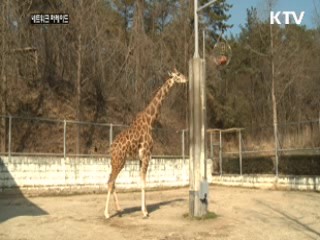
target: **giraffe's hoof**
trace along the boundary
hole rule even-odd
[[[149,213],[147,212],[143,212],[143,219],[147,219],[149,217]]]
[[[108,213],[104,213],[105,218],[108,219],[110,218],[110,215]]]

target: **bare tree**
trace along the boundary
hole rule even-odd
[[[273,123],[274,134],[275,154],[275,164],[276,176],[278,176],[278,172],[279,156],[278,157],[279,150],[278,129],[278,121],[277,104],[277,100],[275,90],[275,72],[274,51],[274,43],[273,30],[273,26],[274,25],[270,24],[270,54],[271,74],[271,82],[272,84],[271,89],[272,103]],[[269,1],[270,6],[269,4],[270,9],[272,9],[272,3],[273,2]]]
[[[317,27],[319,28],[320,26],[320,1],[318,0],[313,0],[314,8],[313,16],[313,20]]]
[[[78,8],[79,12],[78,20],[77,39],[76,59],[77,63],[76,80],[76,116],[78,121],[82,120],[81,113],[81,85],[82,75],[81,77],[82,69],[82,43],[83,45],[82,38],[82,27],[83,7],[83,2],[84,1],[80,0]],[[79,123],[77,127],[76,144],[76,154],[78,155],[80,151],[80,141],[81,137],[80,130],[80,125]]]
[[[6,94],[7,96],[7,90],[6,69],[6,61],[7,43],[6,45],[7,38],[6,40],[7,32],[7,16],[8,1],[3,1],[1,5],[2,18],[0,19],[1,23],[1,83],[1,112],[2,116],[7,114],[6,108],[7,102]],[[6,120],[5,118],[1,118],[0,134],[1,138],[0,140],[1,142],[1,152],[5,152],[6,150]]]

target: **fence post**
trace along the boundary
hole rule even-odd
[[[185,135],[185,131],[183,128],[182,133],[182,137],[181,135],[182,139],[182,157],[184,161],[185,159],[185,137],[184,133]]]
[[[63,143],[63,154],[65,160],[66,157],[66,129],[67,123],[65,119],[64,122],[64,128]]]
[[[242,175],[242,139],[241,130],[239,130],[239,158],[240,172],[241,177]]]
[[[12,134],[12,116],[9,116],[9,124],[8,139],[8,155],[10,161],[11,158],[11,150]]]
[[[66,146],[66,134],[67,122],[64,118],[64,128],[63,143],[63,157],[62,162],[64,177],[64,183],[66,184],[67,175],[66,172],[66,151],[67,153]]]
[[[274,123],[275,133],[274,132],[275,140],[274,138],[275,144],[275,169],[276,179],[278,179],[279,173],[279,147],[278,130],[278,124],[276,123]],[[300,123],[299,125],[299,130],[300,128]]]
[[[222,175],[222,170],[223,172],[222,167],[222,132],[223,131],[219,130],[219,157],[220,173],[221,177]]]
[[[213,138],[211,130],[210,132],[210,156],[213,162],[214,159],[213,152]]]
[[[113,124],[110,124],[109,139],[109,143],[110,147],[111,147],[113,140]]]

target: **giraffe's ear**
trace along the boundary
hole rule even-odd
[[[171,77],[173,77],[173,73],[168,71],[168,75]]]

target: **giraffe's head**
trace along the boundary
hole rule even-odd
[[[186,83],[188,81],[186,77],[174,68],[175,69],[171,72],[169,72],[169,74],[170,78],[174,80],[175,83]]]

